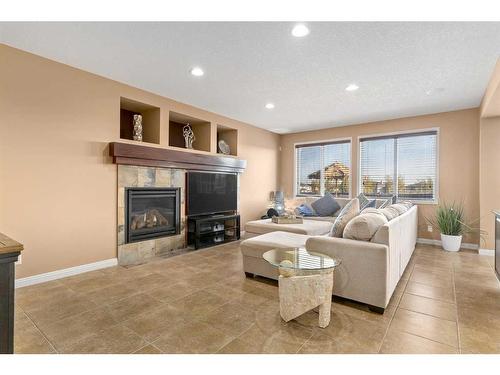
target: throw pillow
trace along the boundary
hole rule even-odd
[[[371,199],[368,203],[368,204],[365,205],[364,208],[375,208],[376,206],[376,201],[374,198],[372,201]]]
[[[394,208],[390,206],[380,210],[381,212],[387,219],[389,221],[399,216],[400,215],[399,211]]]
[[[306,204],[302,204],[296,208],[296,213],[301,216],[307,217],[308,216],[314,216],[314,212],[311,207]]]
[[[360,193],[357,197],[357,198],[359,201],[360,210],[363,210],[370,202],[368,198],[362,193]]]
[[[311,205],[315,212],[320,216],[332,216],[336,211],[340,209],[340,205],[330,193],[327,191],[323,197],[313,202]]]
[[[355,217],[347,223],[343,233],[343,237],[349,239],[365,241],[369,241],[373,237],[380,227],[387,223],[388,221],[385,216],[377,213],[367,213],[365,214],[361,214]]]
[[[404,205],[409,209],[414,205],[413,202],[409,201],[403,201],[399,203]]]
[[[399,203],[395,204],[393,204],[389,207],[392,207],[398,211],[399,215],[400,215],[408,211],[408,207],[406,205]]]
[[[378,208],[381,209],[385,208],[392,204],[392,197],[391,197],[387,199],[383,202],[382,203]]]
[[[334,223],[330,232],[330,237],[337,237],[341,238],[343,234],[344,229],[347,224],[351,219],[359,214],[359,201],[356,197],[346,204],[337,217]]]
[[[380,209],[375,208],[371,207],[368,207],[364,209],[359,213],[361,214],[372,213],[376,214],[383,215],[382,210]]]

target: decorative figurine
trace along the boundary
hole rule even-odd
[[[193,147],[193,143],[195,140],[195,136],[193,131],[189,123],[187,123],[183,128],[183,134],[185,141],[185,147],[189,149],[192,149]]]
[[[135,114],[133,118],[133,140],[142,142],[142,130],[143,132],[142,123],[142,115],[139,115]]]
[[[219,140],[218,142],[218,146],[219,152],[226,155],[230,154],[230,146],[223,140]]]

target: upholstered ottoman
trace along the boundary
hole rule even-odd
[[[278,272],[276,267],[274,267],[263,259],[262,255],[267,251],[276,248],[299,247],[305,247],[305,243],[310,236],[306,235],[279,231],[264,234],[251,238],[247,239],[241,242],[240,247],[243,258],[243,267],[246,275],[249,276],[258,275],[274,279],[278,279]]]
[[[245,224],[245,238],[249,238],[258,235],[278,231],[299,234],[312,236],[319,235],[323,235],[329,233],[333,224],[331,221],[312,220],[304,219],[302,224],[279,224],[273,223],[271,219],[260,220],[250,221]]]

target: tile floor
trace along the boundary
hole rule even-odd
[[[248,279],[243,276],[240,252],[236,243],[199,251],[130,268],[113,267],[47,283],[18,289],[16,297],[15,353],[500,353],[500,287],[493,270],[493,257],[480,256],[473,252],[447,253],[435,247],[418,245],[384,315],[371,313],[362,305],[346,301],[333,303],[331,324],[325,330],[317,327],[317,314],[312,311],[286,324],[280,320],[277,283],[262,278]]]

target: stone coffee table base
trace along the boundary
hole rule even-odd
[[[332,299],[333,281],[333,268],[324,270],[319,273],[287,276],[282,273],[279,277],[279,290],[280,314],[283,320],[287,322],[297,317],[314,308],[319,307],[319,327],[324,328],[328,326],[330,322],[331,303]]]

